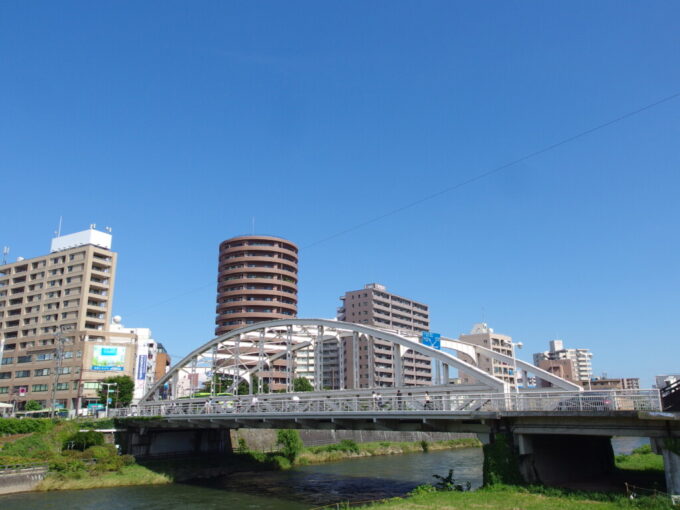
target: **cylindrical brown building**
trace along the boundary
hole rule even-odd
[[[220,244],[219,259],[216,326],[215,333],[219,335],[244,326],[264,321],[293,317],[297,315],[298,249],[294,243],[285,239],[271,236],[239,236],[224,241]]]

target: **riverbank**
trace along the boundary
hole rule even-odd
[[[410,453],[460,449],[461,448],[476,448],[481,447],[481,443],[476,439],[472,438],[457,439],[440,441],[396,442],[380,442],[358,443],[346,440],[336,444],[305,448],[299,455],[296,461],[300,465],[311,464],[316,464],[339,461],[355,458],[388,455],[396,455]]]
[[[630,501],[625,495],[606,493],[593,493],[573,492],[535,487],[493,486],[470,492],[438,492],[415,494],[406,498],[396,498],[383,502],[361,507],[380,510],[466,510],[473,508],[488,510],[507,510],[511,509],[534,510],[600,510],[642,509],[647,510],[670,510],[674,508],[668,499],[654,498],[644,498]]]

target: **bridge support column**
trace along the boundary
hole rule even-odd
[[[663,455],[666,486],[666,491],[680,502],[680,439],[676,438],[657,438],[652,441],[653,450]]]

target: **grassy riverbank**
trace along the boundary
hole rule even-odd
[[[673,508],[669,500],[657,498],[644,498],[631,501],[625,495],[617,494],[572,492],[553,489],[507,486],[494,486],[471,492],[437,492],[417,494],[406,498],[396,498],[364,508],[371,508],[375,510],[467,510],[471,509],[490,510],[621,510],[627,509],[662,510],[669,510]]]
[[[34,464],[46,465],[50,468],[47,477],[38,485],[38,490],[87,489],[91,488],[172,483],[171,479],[137,464],[131,455],[119,455],[115,446],[103,444],[103,436],[97,433],[79,434],[78,430],[84,427],[90,428],[94,424],[77,421],[41,420],[25,419],[21,420],[5,419],[0,422],[0,431],[5,434],[0,442],[0,465],[11,465]],[[79,445],[77,440],[88,437],[94,443]]]
[[[346,440],[336,444],[305,448],[299,455],[296,462],[300,464],[314,464],[338,461],[352,458],[400,454],[466,448],[480,447],[481,443],[475,437],[450,440],[438,441],[396,442],[374,442],[358,443]]]

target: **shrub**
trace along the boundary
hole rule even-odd
[[[50,430],[54,424],[52,420],[48,419],[26,418],[22,419],[10,418],[0,418],[0,435],[24,434],[38,432],[44,432]]]
[[[285,430],[278,430],[277,435],[277,445],[281,446],[281,454],[287,458],[291,464],[293,463],[304,447],[303,443],[297,430],[283,429]]]
[[[93,430],[90,430],[85,432],[77,432],[69,437],[64,441],[63,448],[67,449],[70,448],[83,451],[92,446],[104,445],[104,436],[101,432],[97,432]]]
[[[420,446],[421,446],[423,452],[425,453],[429,452],[429,446],[430,448],[429,442],[425,440],[421,440],[420,442]]]
[[[338,449],[342,451],[348,452],[359,453],[360,451],[358,444],[352,440],[345,439],[340,441],[338,445]]]
[[[291,461],[286,457],[280,455],[276,455],[271,458],[271,460],[277,469],[284,470],[289,469],[291,466]]]
[[[92,446],[83,451],[82,457],[85,458],[95,459],[99,461],[104,461],[114,457],[118,456],[116,447],[113,445],[99,445],[95,446]]]
[[[25,411],[38,411],[42,409],[42,405],[38,402],[33,400],[30,400],[26,402],[25,407],[24,406]]]
[[[430,484],[423,484],[416,487],[411,491],[408,494],[408,496],[417,496],[422,494],[426,494],[430,493],[437,492],[437,488],[436,488]]]
[[[132,455],[127,454],[119,456],[124,466],[128,466],[133,465],[136,463],[136,458]]]
[[[237,453],[242,454],[244,454],[248,453],[249,449],[246,440],[243,438],[239,438],[238,440]]]
[[[85,463],[78,459],[71,458],[67,457],[55,457],[50,461],[49,466],[49,471],[54,471],[60,473],[72,473],[83,472],[87,469]]]

